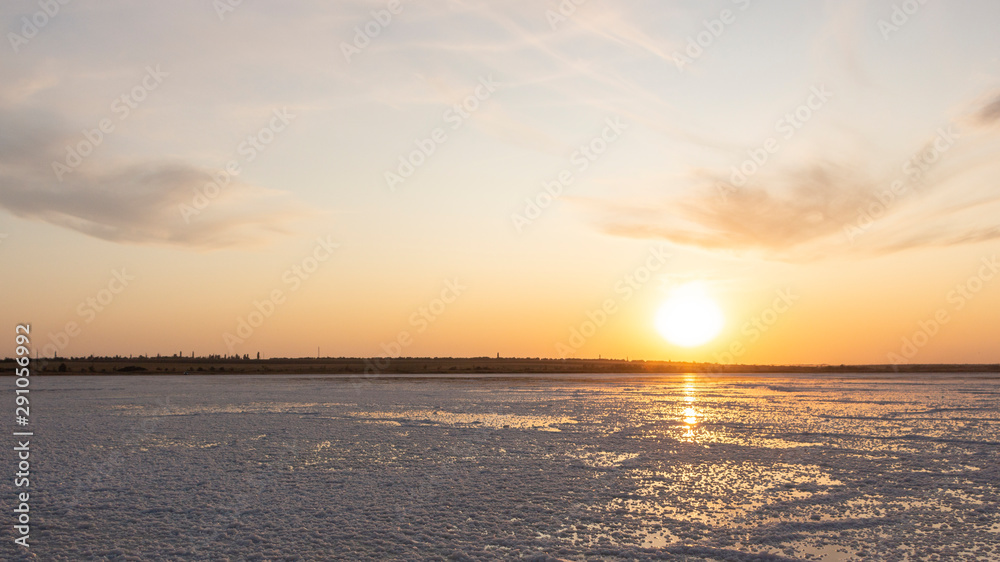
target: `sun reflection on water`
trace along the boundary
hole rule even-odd
[[[684,392],[684,401],[687,406],[684,408],[682,421],[686,426],[686,430],[682,438],[689,442],[694,442],[694,430],[698,421],[699,413],[694,406],[696,402],[695,389],[695,383],[693,377],[685,379]]]
[[[684,423],[690,426],[696,425],[697,421],[697,417],[698,413],[693,407],[689,407],[684,409]]]

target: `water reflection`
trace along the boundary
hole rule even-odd
[[[697,417],[698,413],[693,407],[689,407],[684,410],[684,423],[690,426],[696,425],[697,421]]]
[[[683,416],[682,421],[686,426],[686,430],[683,436],[684,440],[690,442],[694,442],[694,429],[698,421],[699,413],[694,406],[696,402],[694,377],[685,379],[684,392],[684,402],[687,405],[683,411]]]

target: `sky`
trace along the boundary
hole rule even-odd
[[[0,6],[6,44],[0,50],[0,276],[3,289],[2,325],[31,323],[34,347],[46,356],[124,355],[415,356],[587,357],[790,364],[1000,362],[1000,185],[1000,4],[990,1],[625,1],[592,0],[480,2],[191,0],[166,3],[69,0],[10,0]],[[655,327],[663,303],[693,287],[722,314],[723,324],[709,342],[685,348],[665,339]]]

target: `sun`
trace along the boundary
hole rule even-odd
[[[655,324],[658,332],[669,342],[682,347],[693,347],[707,343],[719,334],[725,323],[722,311],[707,293],[700,282],[690,282],[675,288],[656,314]]]

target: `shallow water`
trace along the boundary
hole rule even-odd
[[[128,559],[260,560],[389,559],[534,559],[823,560],[994,560],[1000,558],[998,446],[1000,439],[1000,379],[996,375],[838,376],[616,376],[598,375],[352,378],[325,376],[39,377],[32,380],[32,554],[41,560]],[[11,553],[12,526],[4,524],[4,552]],[[5,498],[14,497],[11,478],[0,483]],[[16,466],[9,447],[4,466]]]

